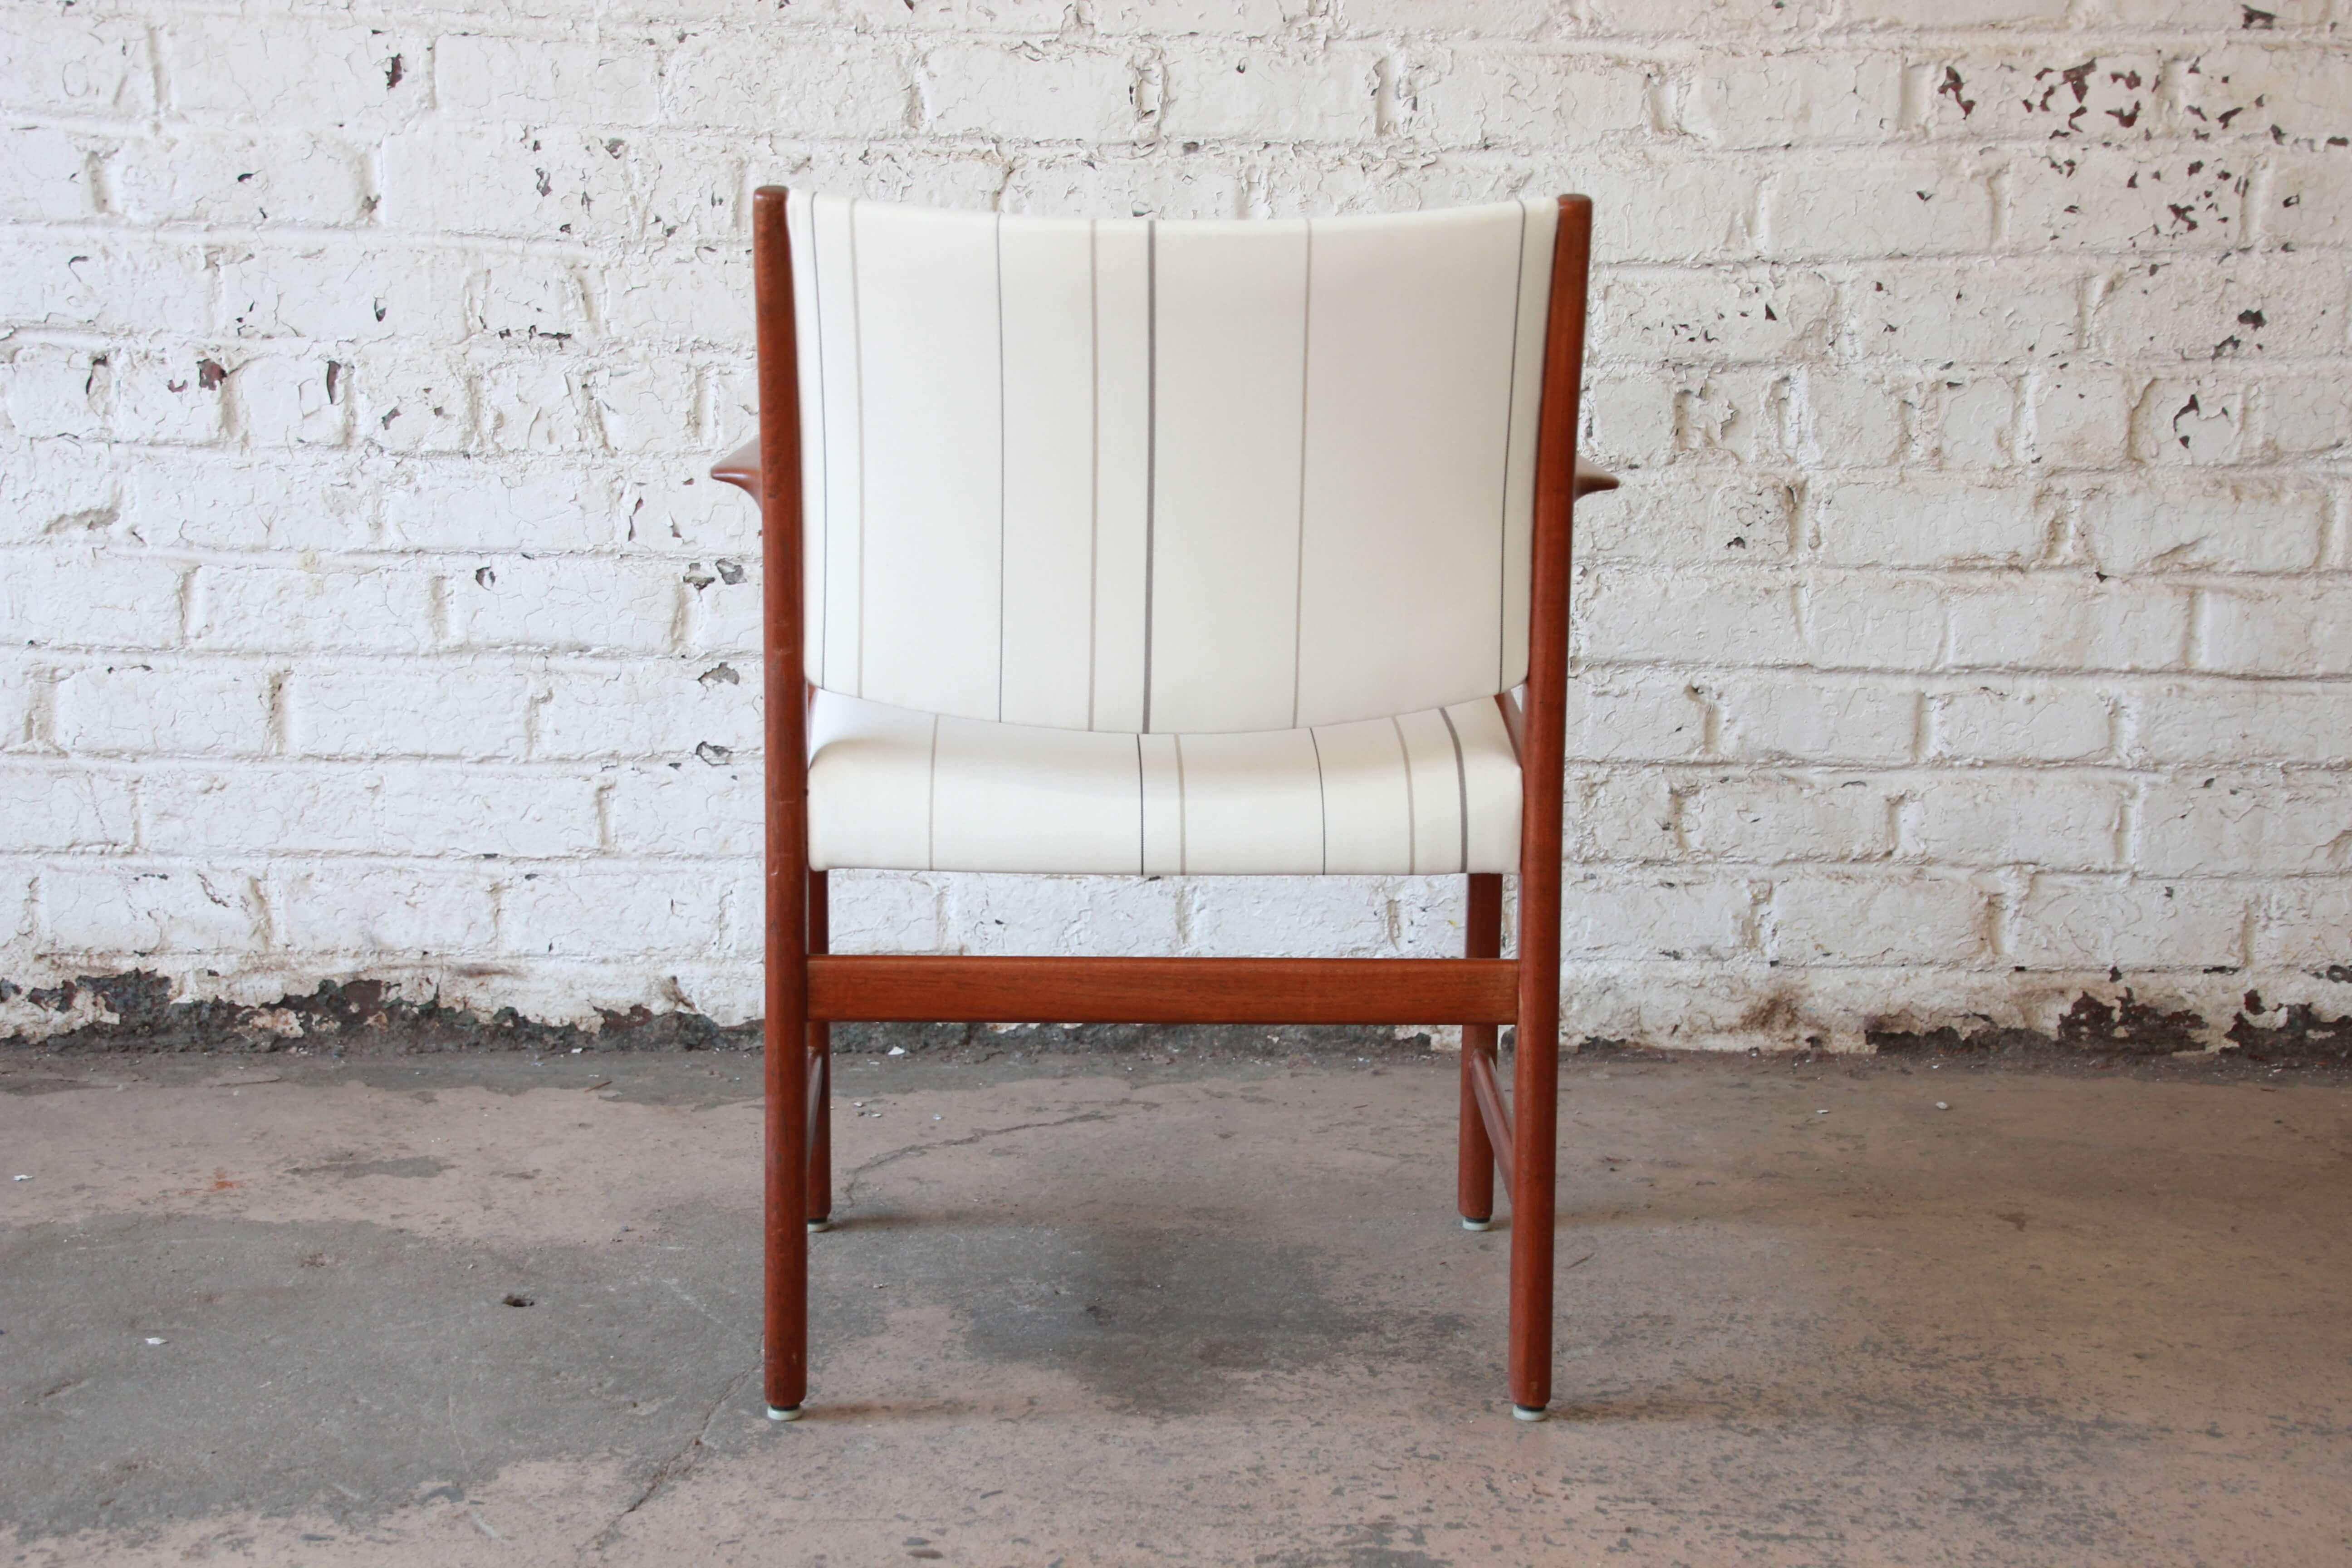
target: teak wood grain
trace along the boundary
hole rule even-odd
[[[1457,1209],[1462,1218],[1480,1225],[1491,1220],[1494,1211],[1494,1183],[1499,1151],[1507,1155],[1507,1145],[1493,1141],[1475,1090],[1474,1062],[1484,1059],[1491,1075],[1498,1035],[1496,1024],[1481,1021],[1463,1027],[1457,1147]],[[1468,879],[1465,955],[1471,960],[1497,960],[1501,952],[1502,876],[1496,874],[1475,874]],[[1507,717],[1517,721],[1508,698],[1499,698]],[[1516,967],[1513,963],[1514,1009],[1516,1013]]]
[[[1550,1403],[1551,1370],[1565,697],[1570,568],[1591,218],[1589,198],[1562,196],[1556,236],[1538,429],[1533,527],[1529,662],[1522,760],[1522,842],[1518,909],[1519,999],[1515,1049],[1508,1384],[1515,1406],[1539,1412]]]
[[[1513,1151],[1517,1147],[1511,1115],[1504,1100],[1494,1059],[1482,1056],[1465,1056],[1464,1071],[1493,1163],[1501,1170],[1507,1187],[1515,1181]]]
[[[779,1411],[798,1411],[806,1387],[808,1143],[807,957],[809,949],[805,700],[801,627],[803,558],[796,333],[786,192],[767,186],[755,193],[753,211],[760,444],[764,464],[796,481],[758,487],[762,517],[763,717],[766,769],[765,967],[765,1390],[768,1405]]]
[[[1416,960],[863,956],[835,955],[809,959],[811,1016],[830,1021],[1240,1024],[1505,1023],[1515,1016],[1517,965],[1503,961]]]

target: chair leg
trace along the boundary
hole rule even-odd
[[[804,987],[784,988],[772,984],[783,943],[803,944],[808,928],[803,921],[773,920],[774,887],[781,879],[799,879],[799,868],[772,866],[769,1010],[764,1027],[765,1100],[763,1382],[768,1416],[780,1422],[799,1419],[806,1389],[808,1323],[807,1227],[812,1133],[809,1122],[808,1020]]]
[[[1494,1226],[1495,1155],[1475,1093],[1472,1066],[1475,1055],[1492,1062],[1496,1053],[1497,1027],[1490,1023],[1463,1026],[1459,1095],[1457,1205],[1463,1227],[1474,1231],[1486,1231]],[[1465,957],[1477,959],[1500,956],[1501,878],[1499,874],[1471,874],[1469,879]]]
[[[1556,960],[1550,966],[1549,984],[1522,983],[1519,1016],[1516,1027],[1512,1134],[1514,1139],[1509,1310],[1508,1381],[1515,1415],[1523,1420],[1542,1420],[1551,1398],[1559,1009]]]
[[[806,1229],[813,1234],[832,1229],[830,1135],[832,1088],[829,1023],[812,1021],[807,1027],[807,1047],[814,1068],[809,1078],[814,1100],[807,1115],[811,1130],[807,1175]],[[828,874],[819,869],[809,873],[809,951],[813,955],[829,952]]]

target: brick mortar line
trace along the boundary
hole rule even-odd
[[[1986,879],[2011,875],[2073,885],[2270,889],[2281,885],[2352,887],[2352,871],[2171,871],[2119,864],[2079,864],[2038,868],[2017,861],[1958,862],[1877,854],[1850,858],[1711,858],[1678,871],[1679,862],[1629,857],[1570,861],[1568,879],[1609,879],[1630,884],[1670,878],[1669,888],[1777,880],[1784,875],[1816,882],[1918,885],[1917,872],[1929,872],[1937,889],[1990,889]],[[0,853],[0,868],[30,873],[100,868],[125,874],[205,873],[256,879],[292,874],[320,867],[442,872],[471,867],[485,881],[526,873],[535,879],[582,871],[627,876],[658,873],[705,877],[719,869],[756,880],[742,857],[623,855],[488,858],[478,855],[400,856],[362,851],[273,852],[233,848],[204,856],[139,851],[9,850]],[[998,877],[997,873],[873,870],[859,876],[894,879]],[[1351,883],[1447,885],[1455,879],[1371,875],[1341,879]],[[1201,876],[1153,879],[1195,885],[1264,883],[1272,878]],[[1037,879],[1063,884],[1107,882],[1116,878],[1071,873]],[[712,882],[712,897],[723,900],[740,889]]]
[[[622,36],[597,39],[600,47],[640,48],[648,55],[669,57],[686,41],[706,38],[884,43],[922,53],[946,47],[1063,50],[1072,57],[1113,53],[1142,44],[1213,52],[1248,44],[1309,57],[1339,48],[1449,47],[1552,58],[1600,58],[1657,65],[1815,54],[1900,55],[1965,48],[2006,53],[2121,43],[2207,53],[2226,48],[2288,54],[2352,52],[2330,23],[2287,23],[2257,31],[2220,23],[2202,27],[2088,21],[2072,26],[1999,23],[1938,27],[1898,24],[1769,27],[1703,40],[1667,29],[1495,32],[1438,28],[1349,28],[1341,22],[1322,32],[1299,32],[1296,23],[1274,29],[1108,30],[1090,26],[1017,28],[788,18],[754,27],[722,16],[621,9],[596,13],[595,25]],[[453,37],[520,43],[580,42],[577,29],[556,20],[518,19],[510,10],[436,11],[423,23],[415,8],[350,9],[328,15],[289,7],[262,10],[262,17],[335,35],[371,35],[431,47]],[[248,13],[152,5],[77,11],[74,20],[149,23],[170,34],[174,24],[245,21]],[[648,30],[668,35],[658,39],[634,37]]]
[[[2331,689],[2352,683],[2352,670],[2302,673],[2166,666],[2042,666],[2025,663],[1849,664],[1783,659],[1744,662],[1703,659],[1633,658],[1579,652],[1570,674],[1575,677],[1647,669],[1681,678],[1714,673],[1728,679],[1745,674],[1806,673],[1853,683],[1963,682],[1988,674],[2025,675],[2040,680],[2074,679],[2111,684],[2119,679],[2166,683],[2198,680],[2272,688],[2303,686]],[[428,648],[373,650],[357,647],[191,647],[184,645],[120,646],[50,643],[30,652],[0,649],[0,662],[13,658],[18,668],[56,660],[144,660],[163,658],[236,660],[279,668],[291,660],[320,658],[350,665],[449,662],[467,658],[541,661],[577,660],[622,668],[650,668],[757,658],[758,647],[713,645],[694,650],[632,652],[516,644],[450,644]]]
[[[1989,757],[1957,754],[1924,761],[1782,757],[1737,752],[1717,754],[1627,759],[1570,755],[1564,763],[1576,781],[1604,783],[1662,774],[1691,776],[1688,793],[1709,794],[1708,782],[1724,791],[1786,785],[1838,786],[1859,781],[1891,786],[1979,783],[2011,785],[2058,779],[2106,788],[2217,782],[2239,784],[2352,778],[2352,754],[2332,759],[2244,760],[2211,757],[2140,760]],[[378,772],[464,772],[474,778],[521,783],[549,777],[614,783],[616,767],[655,775],[693,757],[672,752],[510,756],[403,753],[361,756],[332,752],[214,754],[148,751],[133,753],[93,750],[0,752],[0,775],[111,779],[127,783],[184,782],[238,774],[362,777]],[[758,750],[743,747],[724,765],[699,764],[751,798],[758,795]],[[1743,770],[1738,778],[1722,777],[1727,766]]]
[[[1723,144],[1695,134],[1617,126],[1569,143],[1504,139],[1445,140],[1412,132],[1314,134],[1277,142],[1246,130],[1167,133],[1194,152],[1171,152],[1161,142],[1091,137],[992,138],[879,126],[866,132],[796,137],[767,161],[788,166],[796,152],[860,152],[877,147],[915,151],[943,161],[980,157],[1012,167],[1028,159],[1052,167],[1062,162],[1167,164],[1230,156],[1246,163],[1324,161],[1353,167],[1363,155],[1459,160],[1472,165],[1555,164],[1565,156],[1589,153],[1601,159],[1596,174],[1654,160],[1624,153],[1698,153],[1744,173],[1769,174],[1794,165],[1902,165],[1973,158],[2034,161],[2094,155],[2156,162],[2182,155],[2206,159],[2239,154],[2259,163],[2284,155],[2324,155],[2331,150],[2300,136],[2284,142],[2247,133],[2201,138],[2190,133],[2115,142],[2007,136],[1828,140],[1792,143]],[[736,147],[761,133],[753,128],[707,121],[675,125],[437,120],[380,135],[346,133],[335,139],[335,151],[359,156],[421,139],[413,132],[477,132],[489,128],[528,126],[540,135]],[[224,225],[214,233],[414,232],[393,221],[358,216],[346,222]],[[95,227],[165,230],[205,227],[201,219],[142,219],[124,215],[112,226],[95,218],[13,220],[11,226],[81,224]],[[161,142],[155,133],[32,122],[20,116],[16,128],[118,141],[130,151]],[[170,121],[168,128],[233,139],[247,138],[257,121]],[[2194,251],[2243,247],[2218,237],[2181,247]],[[271,136],[323,138],[325,126],[315,132],[277,130]],[[593,244],[576,236],[541,241],[550,245]],[[433,231],[464,236],[477,232],[440,227]],[[751,163],[740,151],[722,155]]]
[[[353,338],[215,331],[50,324],[47,319],[0,319],[16,344],[102,353],[130,345],[145,352],[238,353],[252,359],[391,349],[457,351],[486,367],[557,362],[587,372],[643,369],[646,351],[693,355],[695,370],[741,373],[749,368],[741,344],[731,338],[680,336],[608,330],[570,334],[563,343],[504,337],[493,327],[454,337],[407,331]],[[2037,349],[2031,359],[1948,358],[1906,353],[1857,353],[1796,344],[1785,354],[1707,353],[1703,344],[1677,342],[1656,353],[1638,355],[1601,344],[1588,363],[1588,373],[1682,371],[1837,369],[1898,371],[1929,382],[1949,375],[2029,377],[2062,369],[2175,379],[2182,372],[2296,374],[2339,369],[2352,348],[2272,352],[2258,350],[2215,355],[2209,345],[2124,353],[2098,346]],[[357,443],[341,447],[320,443],[291,448],[292,454],[362,450],[409,460],[432,460],[444,454]],[[162,450],[221,449],[216,442],[147,443]],[[547,467],[559,460],[541,453],[519,451],[501,455]],[[581,454],[609,461],[634,454],[593,447]],[[2236,324],[2216,321],[2195,329],[2200,337]],[[1818,325],[1834,331],[1856,324],[1824,316]],[[124,438],[89,437],[89,444],[142,445]],[[2327,268],[2314,269],[2325,276],[2337,265],[2331,252]],[[75,437],[44,437],[31,439],[68,442]],[[1731,321],[1727,329],[1759,331]]]
[[[192,569],[251,570],[257,568],[317,574],[384,568],[469,574],[485,563],[596,563],[669,568],[683,563],[741,558],[745,581],[716,586],[749,586],[758,565],[756,544],[661,552],[599,549],[551,550],[510,546],[462,551],[435,545],[414,550],[234,549],[76,541],[36,540],[0,543],[0,563],[10,558],[75,558],[92,553],[112,560],[173,564]],[[1618,577],[1685,576],[1711,581],[1822,579],[1867,573],[1874,578],[1950,578],[1971,584],[1986,579],[2080,580],[2103,571],[2105,583],[2225,587],[2244,579],[2310,578],[2324,581],[2348,575],[2345,571],[2315,565],[2276,568],[2204,566],[2137,573],[2074,562],[1873,562],[1798,552],[1784,560],[1663,562],[1654,557],[1583,556],[1576,564]],[[1865,488],[1904,490],[1899,482]],[[1904,475],[1916,485],[1920,474]]]

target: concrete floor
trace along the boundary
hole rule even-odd
[[[1543,1426],[1513,1423],[1500,1384],[1507,1234],[1464,1234],[1452,1217],[1452,1059],[1404,1053],[1270,1065],[1128,1057],[949,1065],[917,1058],[847,1062],[837,1133],[843,1227],[816,1240],[812,1414],[789,1428],[762,1420],[756,1385],[755,1063],[731,1054],[376,1058],[41,1056],[0,1053],[0,1545],[7,1563],[1272,1564],[1669,1563],[2314,1563],[2352,1561],[2351,1091],[2336,1080],[1987,1070],[1963,1062],[1578,1061],[1564,1075],[1559,1411]]]

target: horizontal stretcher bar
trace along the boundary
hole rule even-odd
[[[808,959],[810,1018],[828,1022],[928,1022],[1333,1024],[1507,1024],[1516,1022],[1517,965],[1513,960],[1095,958],[813,955]]]

